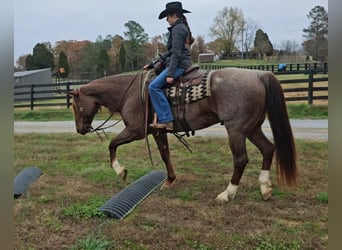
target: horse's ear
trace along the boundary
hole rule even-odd
[[[81,93],[87,96],[91,96],[96,94],[97,92],[98,94],[98,87],[94,85],[84,85],[86,86],[82,86],[79,90]]]

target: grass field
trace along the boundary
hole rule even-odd
[[[109,166],[108,140],[103,143],[94,135],[81,136],[76,134],[15,134],[14,165],[15,173],[28,166],[38,166],[44,174],[33,184],[25,197],[15,200],[14,211],[14,243],[16,249],[292,249],[328,249],[328,142],[296,140],[299,166],[299,185],[292,189],[280,186],[276,181],[274,166],[272,170],[273,196],[268,202],[263,201],[259,192],[258,178],[262,158],[256,148],[248,143],[249,162],[243,177],[235,200],[225,204],[215,202],[216,195],[224,190],[232,174],[232,159],[226,138],[190,137],[188,141],[194,153],[190,154],[174,137],[170,136],[171,154],[178,178],[173,188],[166,190],[156,190],[133,211],[129,216],[122,220],[109,219],[96,210],[104,202],[132,182],[152,170],[164,168],[154,143],[150,142],[155,166],[151,166],[144,140],[121,146],[118,150],[118,159],[129,171],[126,184],[116,176]]]

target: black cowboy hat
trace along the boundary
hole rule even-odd
[[[171,2],[166,4],[166,9],[159,14],[159,19],[163,19],[165,17],[169,14],[178,13],[191,13],[191,12],[182,8],[182,3],[180,2]]]

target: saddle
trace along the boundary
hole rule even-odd
[[[189,137],[189,130],[194,136],[194,130],[192,130],[188,123],[186,119],[186,110],[185,105],[196,101],[205,97],[210,96],[210,89],[207,87],[211,85],[207,83],[209,71],[201,70],[198,65],[194,65],[186,70],[186,72],[179,77],[175,79],[175,82],[172,86],[165,89],[165,93],[169,101],[171,106],[176,106],[176,111],[174,115],[174,124],[176,128],[181,127]]]
[[[210,96],[210,84],[208,80],[211,77],[208,77],[209,73],[209,70],[201,70],[198,65],[192,65],[179,77],[174,80],[174,84],[164,89],[164,92],[171,106],[175,106],[176,108],[174,114],[174,126],[176,130],[184,131],[188,137],[191,130],[193,136],[194,132],[188,124],[186,117],[186,112],[185,105],[196,101],[206,97]],[[150,81],[152,81],[156,73],[152,70],[147,75],[144,81],[147,86]]]
[[[200,66],[196,65],[192,65],[179,77],[175,79],[175,83],[174,85],[180,84],[185,82],[189,82],[191,84],[195,84],[200,82],[202,75],[200,70]]]
[[[193,65],[183,74],[179,77],[174,80],[174,84],[172,86],[165,88],[165,93],[171,105],[174,106],[181,105],[197,101],[198,100],[210,96],[210,83],[207,82],[209,78],[209,71],[199,69],[201,68],[197,65]]]

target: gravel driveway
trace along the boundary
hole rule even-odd
[[[59,121],[37,122],[16,121],[14,124],[14,133],[76,133],[75,125],[75,121]],[[299,139],[318,140],[328,141],[328,120],[297,120],[291,119],[290,121],[294,134],[295,138]],[[195,135],[202,136],[219,137],[228,135],[223,125],[217,124],[212,126],[205,129],[195,131]],[[107,132],[118,133],[124,128],[124,124],[120,122],[113,127],[106,130]],[[268,121],[266,120],[263,125],[263,130],[268,137],[272,139],[272,133]],[[104,121],[94,121],[93,126],[94,128],[102,123]],[[113,123],[116,121],[112,121],[108,125]]]

